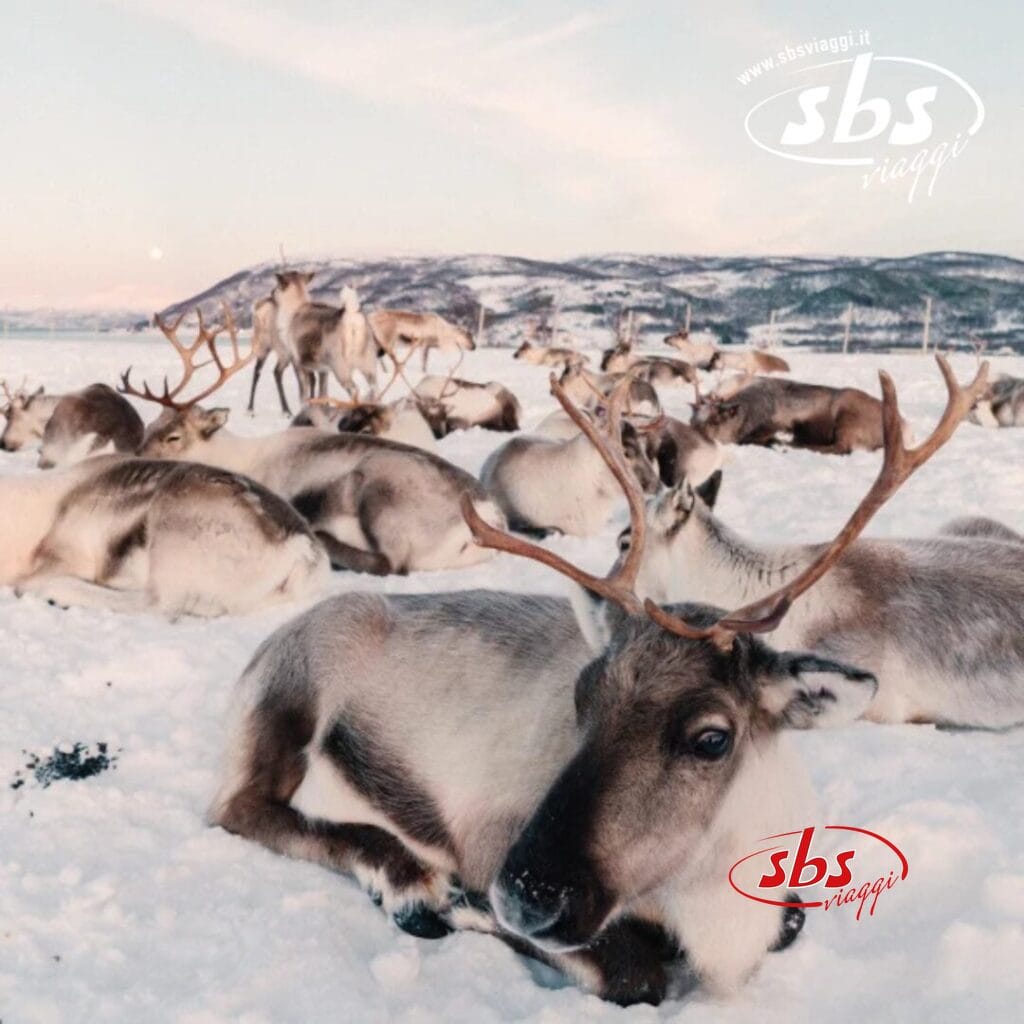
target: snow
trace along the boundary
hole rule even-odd
[[[231,620],[171,622],[75,609],[63,611],[1,591],[0,637],[5,655],[0,723],[0,1018],[4,1022],[135,1021],[199,1024],[287,1022],[490,1022],[660,1021],[715,1022],[1018,1020],[1024,988],[1024,729],[997,734],[867,725],[797,737],[824,803],[823,821],[869,827],[894,840],[909,858],[910,874],[860,923],[849,912],[810,913],[805,931],[790,951],[769,957],[747,988],[728,1004],[699,993],[684,1002],[623,1010],[574,989],[485,936],[462,934],[429,943],[399,933],[350,880],[275,855],[203,824],[223,743],[222,719],[231,686],[260,640],[301,609],[294,607]],[[745,534],[766,542],[830,537],[874,476],[879,457],[862,452],[846,459],[748,448],[731,452],[720,504],[722,519]],[[989,514],[1023,530],[1024,431],[986,431],[967,424],[879,515],[871,531],[878,536],[930,533],[954,515]],[[2,375],[56,391],[114,377],[130,363],[139,379],[174,368],[166,346],[151,338],[92,337],[73,340],[3,340]],[[861,386],[877,394],[877,367],[893,373],[905,413],[922,436],[941,409],[944,391],[933,362],[916,355],[823,355],[786,351],[799,379]],[[335,574],[333,588],[427,591],[485,586],[560,594],[562,582],[542,567],[502,556],[474,569],[380,580]],[[459,375],[506,382],[522,400],[528,425],[551,409],[546,370],[514,362],[508,350],[469,353]],[[78,742],[106,742],[117,768],[82,780],[38,786],[24,765]],[[282,427],[268,373],[255,419],[244,416],[248,376],[228,386],[234,429],[249,434]],[[442,455],[474,472],[504,436],[476,430],[441,441]],[[595,570],[607,567],[623,516],[594,540],[559,539],[552,546]],[[34,472],[35,453],[0,456],[0,475]],[[1024,374],[1024,358],[999,357],[993,371]],[[683,414],[688,391],[666,391],[668,409]],[[953,357],[961,378],[973,371],[974,357]],[[20,770],[26,784],[9,788]]]

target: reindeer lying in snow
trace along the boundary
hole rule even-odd
[[[676,349],[680,354],[681,358],[696,368],[708,371],[710,362],[718,350],[714,342],[707,338],[694,338],[686,327],[682,327],[674,333],[664,338],[664,343]]]
[[[5,428],[0,438],[0,451],[15,452],[28,445],[41,441],[47,423],[62,395],[46,395],[42,386],[30,394],[22,388],[12,394],[7,385],[3,382],[6,404],[1,411],[6,420]]]
[[[646,432],[646,447],[648,458],[657,467],[661,483],[667,487],[674,487],[685,479],[695,485],[702,483],[722,467],[724,454],[720,445],[706,437],[701,431],[676,419],[667,416],[662,418]]]
[[[707,369],[711,371],[730,369],[752,374],[786,373],[790,371],[790,365],[782,358],[760,350],[726,351],[718,350],[708,362]]]
[[[520,429],[521,407],[515,395],[499,382],[480,383],[457,378],[450,374],[446,377],[434,375],[423,377],[413,389],[414,395],[423,403],[424,413],[433,428],[435,437],[441,438],[452,432],[478,426],[484,429],[502,432],[514,432]]]
[[[848,547],[827,580],[785,618],[771,639],[781,644],[806,647],[823,655],[852,661],[877,675],[880,689],[865,716],[878,722],[931,722],[951,725],[1000,728],[1024,722],[1024,537],[988,518],[953,521],[935,537],[895,540],[861,540]],[[762,547],[737,536],[713,514],[712,506],[685,484],[653,501],[648,517],[645,558],[638,580],[638,591],[656,601],[706,600],[721,604],[758,596],[793,579],[818,556],[820,545]],[[902,465],[920,462],[932,449],[933,441],[907,452],[900,441],[903,428],[893,403],[887,407],[885,475],[895,475]],[[965,392],[958,389],[946,362],[939,360],[952,396],[941,426],[941,436],[951,435],[958,421],[985,387],[983,374]]]
[[[604,351],[601,362],[601,371],[612,374],[620,374],[632,369],[637,379],[645,381],[653,385],[668,386],[681,386],[685,384],[693,384],[696,380],[696,372],[694,366],[680,360],[655,356],[645,356],[634,351],[634,342],[620,341],[615,347]]]
[[[581,536],[591,536],[603,528],[621,499],[615,478],[609,471],[601,456],[584,433],[563,440],[537,435],[522,435],[512,438],[489,456],[481,470],[481,481],[506,516],[512,529],[535,534],[557,532]],[[623,421],[621,428],[621,444],[632,470],[646,492],[653,493],[658,488],[658,475],[648,458],[642,434],[631,422]]]
[[[528,339],[523,341],[513,354],[513,358],[534,365],[565,368],[583,365],[589,363],[589,357],[572,349],[561,347],[536,345]]]
[[[727,868],[749,850],[752,841],[808,821],[806,779],[785,748],[786,730],[838,725],[856,718],[869,706],[878,686],[871,673],[818,655],[772,649],[755,634],[778,629],[788,608],[840,559],[877,509],[950,435],[967,406],[958,390],[934,435],[914,453],[900,449],[895,392],[886,380],[887,456],[884,469],[843,531],[777,593],[728,614],[703,604],[660,607],[637,596],[647,532],[643,494],[620,447],[622,392],[611,402],[604,435],[553,385],[557,397],[596,446],[629,500],[632,542],[607,578],[591,577],[549,551],[489,527],[466,500],[464,509],[480,543],[545,563],[580,584],[592,596],[574,601],[482,591],[409,596],[349,594],[329,599],[281,629],[261,646],[237,685],[224,774],[209,820],[276,851],[354,875],[402,929],[433,938],[454,927],[492,931],[519,951],[551,963],[606,999],[655,1002],[700,983],[722,994],[742,985],[770,949],[789,944],[803,916],[738,898],[727,883]]]
[[[42,387],[30,394],[21,391],[12,394],[4,383],[4,389],[8,402],[3,411],[8,421],[0,445],[4,450],[15,451],[38,439],[40,443],[39,467],[47,469],[71,464],[93,455],[112,453],[135,453],[142,439],[143,423],[134,408],[113,389],[104,384],[93,384],[79,391],[63,395],[45,395]]]
[[[317,595],[324,588],[329,568],[326,555],[301,517],[283,500],[241,476],[204,466],[166,463],[103,455],[62,471],[0,480],[0,513],[6,525],[0,552],[0,583],[63,605],[78,605],[127,612],[150,610],[173,616],[184,614],[210,616],[248,612],[275,603]]]
[[[56,405],[44,429],[38,465],[43,469],[68,465],[98,454],[114,453],[135,454],[142,442],[144,425],[139,415],[127,400],[106,384],[93,384],[80,391],[64,395]]]
[[[578,407],[592,412],[597,406],[606,404],[609,396],[626,375],[597,373],[580,366],[565,367],[559,379],[560,386],[571,401]],[[629,415],[641,416],[653,419],[661,414],[661,406],[657,393],[649,383],[631,376],[631,382],[626,400],[626,408]],[[580,432],[575,422],[561,407],[546,415],[533,429],[532,434],[559,440],[567,440],[577,437]]]
[[[979,399],[971,413],[970,418],[972,422],[985,427],[1007,427],[1024,426],[1024,380],[1006,375],[1000,375],[991,382],[984,396]]]
[[[855,450],[875,450],[883,445],[882,406],[879,400],[856,388],[834,388],[795,381],[754,377],[728,400],[698,397],[691,423],[710,438],[721,443],[772,445],[783,443],[824,453],[847,454]],[[909,438],[909,427],[904,423],[905,436]]]
[[[259,438],[240,438],[223,429],[230,411],[225,408],[206,410],[197,405],[252,358],[240,359],[231,313],[225,310],[236,362],[225,368],[212,344],[207,347],[221,374],[212,386],[185,402],[177,400],[195,369],[195,358],[205,343],[202,334],[189,348],[172,341],[185,369],[181,383],[159,395],[133,389],[125,373],[121,390],[164,406],[164,412],[148,426],[141,452],[142,456],[194,461],[245,474],[291,502],[310,523],[336,567],[379,574],[462,567],[478,563],[491,555],[474,545],[458,508],[461,495],[468,492],[485,517],[502,524],[503,517],[474,477],[427,452],[371,436],[352,434],[327,434],[313,428],[294,428]]]

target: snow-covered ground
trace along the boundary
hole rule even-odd
[[[430,943],[399,933],[350,880],[286,859],[202,824],[222,748],[222,717],[232,684],[259,641],[299,607],[231,620],[169,622],[81,610],[62,611],[0,590],[0,983],[0,1022],[38,1022],[322,1022],[655,1021],[1019,1021],[1024,977],[1024,730],[993,734],[868,725],[797,736],[821,794],[825,821],[860,825],[890,837],[909,857],[910,877],[881,901],[873,918],[810,911],[804,933],[791,950],[769,958],[747,988],[730,1004],[699,994],[684,1002],[623,1010],[544,977],[494,939],[465,933]],[[830,537],[871,481],[879,456],[862,453],[846,458],[748,448],[735,451],[726,471],[719,512],[734,529],[766,542]],[[880,514],[870,530],[880,536],[927,534],[953,516],[982,512],[1024,530],[1024,430],[986,431],[967,424]],[[166,346],[146,338],[91,338],[78,341],[0,341],[0,377],[61,389],[107,379],[131,363],[142,376],[175,369]],[[877,390],[876,367],[889,369],[899,388],[904,412],[922,435],[942,408],[944,389],[933,362],[918,356],[831,356],[787,352],[798,378]],[[502,557],[471,570],[382,579],[335,574],[334,588],[433,591],[479,586],[560,593],[561,580],[539,565]],[[507,350],[470,353],[460,375],[505,381],[522,400],[528,426],[552,407],[545,370],[514,362]],[[43,788],[25,764],[74,742],[107,743],[117,769]],[[281,428],[268,368],[255,419],[243,415],[249,375],[227,388],[236,431],[253,434]],[[474,473],[503,436],[477,430],[444,439],[441,454]],[[621,519],[593,540],[555,539],[554,548],[596,570],[608,566]],[[0,455],[0,475],[34,472],[35,453]],[[1024,374],[1024,359],[999,358],[993,370]],[[687,392],[665,392],[668,410],[684,413]],[[962,378],[973,372],[973,357],[953,359]]]

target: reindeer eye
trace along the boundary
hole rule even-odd
[[[718,729],[706,729],[697,735],[692,744],[693,753],[699,758],[707,760],[719,760],[728,754],[732,745],[732,734],[726,730]]]
[[[176,443],[181,441],[181,434],[174,434],[165,438],[165,443]]]
[[[631,542],[631,530],[627,527],[618,535],[618,549],[620,553],[624,553],[629,549]]]

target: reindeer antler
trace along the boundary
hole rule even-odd
[[[626,460],[621,447],[622,406],[633,378],[632,371],[619,382],[608,401],[604,432],[600,430],[593,420],[573,403],[553,373],[550,378],[551,391],[569,416],[593,444],[625,493],[629,507],[634,541],[624,558],[618,560],[606,577],[596,577],[573,565],[551,551],[492,526],[479,516],[468,494],[463,494],[461,501],[462,513],[477,543],[482,546],[532,559],[548,566],[577,582],[586,589],[618,604],[632,614],[640,614],[642,606],[635,593],[635,585],[641,562],[646,535],[645,498],[642,490]]]
[[[859,536],[873,516],[922,463],[926,462],[951,436],[987,384],[988,362],[983,364],[973,382],[962,389],[944,357],[936,356],[949,393],[946,409],[932,434],[921,445],[909,450],[902,440],[902,421],[892,377],[881,371],[884,460],[878,477],[841,531],[798,576],[766,597],[728,613],[710,627],[695,627],[649,600],[641,603],[634,590],[646,539],[645,501],[641,488],[626,463],[621,446],[621,406],[632,376],[628,374],[616,389],[609,404],[608,427],[602,435],[591,419],[576,407],[552,376],[552,392],[571,418],[589,438],[619,482],[630,506],[631,538],[629,549],[605,577],[592,576],[546,549],[510,535],[484,522],[474,509],[469,495],[462,495],[462,512],[478,544],[532,559],[553,568],[595,594],[617,603],[631,615],[642,611],[664,629],[687,639],[710,640],[722,649],[729,649],[737,634],[767,632],[776,628],[794,601],[820,580]]]
[[[196,339],[189,345],[182,344],[177,337],[177,331],[185,316],[183,311],[173,324],[168,324],[158,315],[154,315],[154,321],[179,356],[183,367],[181,380],[171,389],[165,375],[162,394],[155,394],[144,381],[141,392],[130,383],[131,366],[121,376],[119,392],[159,404],[170,409],[183,410],[210,396],[251,361],[255,354],[253,347],[244,358],[240,352],[237,328],[229,306],[225,300],[222,304],[224,312],[224,326],[207,327],[201,308],[197,307],[198,329]],[[218,377],[212,384],[186,401],[176,400],[191,380],[195,372],[212,364],[218,368]],[[226,365],[222,360],[216,344],[217,336],[226,328],[230,337],[233,359]],[[211,358],[197,364],[195,360],[205,345]]]
[[[917,447],[908,450],[903,441],[903,427],[894,383],[886,371],[879,372],[883,398],[882,418],[884,443],[883,464],[875,481],[840,532],[800,574],[769,595],[729,613],[711,627],[698,630],[665,611],[648,599],[644,605],[646,613],[662,627],[681,636],[697,639],[709,638],[727,648],[737,633],[769,632],[776,628],[794,601],[824,576],[856,539],[881,507],[923,463],[948,441],[987,386],[988,362],[983,363],[973,381],[967,388],[961,387],[944,356],[935,355],[948,390],[947,406],[939,422],[929,437]]]

